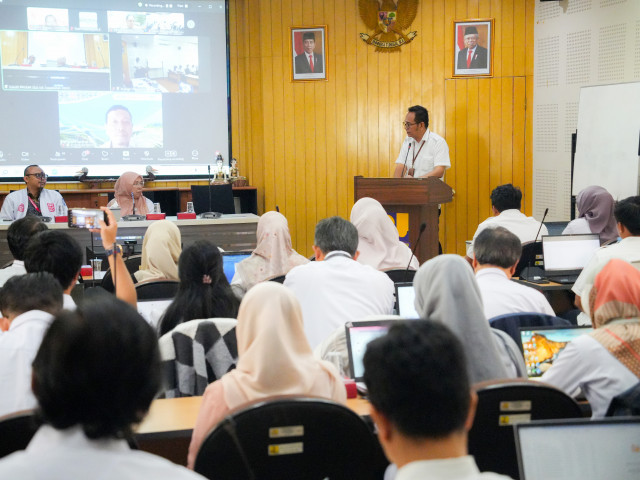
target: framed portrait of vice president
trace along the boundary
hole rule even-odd
[[[454,21],[454,40],[453,77],[462,77],[493,76],[493,31],[494,19],[474,19],[472,20]]]
[[[326,26],[312,26],[302,27],[291,27],[290,45],[291,63],[291,81],[308,81],[327,80],[327,59],[328,61],[326,34]]]

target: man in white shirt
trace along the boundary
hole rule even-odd
[[[143,419],[160,386],[160,362],[157,338],[153,330],[132,307],[110,296],[104,296],[87,303],[74,312],[64,311],[56,317],[45,335],[33,363],[33,389],[44,425],[40,427],[25,450],[14,453],[0,460],[0,478],[7,479],[59,480],[89,478],[103,478],[127,480],[150,478],[162,480],[203,479],[201,476],[167,460],[139,450],[131,450],[126,441],[132,434],[132,426]]]
[[[345,219],[336,216],[322,220],[316,225],[314,250],[316,261],[293,268],[285,278],[284,285],[292,290],[301,304],[306,336],[312,348],[319,344],[337,328],[348,321],[361,319],[370,315],[392,314],[394,301],[394,284],[387,275],[357,261],[358,232],[354,225]]]
[[[10,193],[4,200],[0,214],[3,219],[15,220],[30,215],[53,218],[57,215],[58,210],[64,210],[66,213],[66,205],[62,196],[56,190],[48,190],[44,188],[48,177],[38,165],[28,165],[24,171],[24,180],[27,188]]]
[[[31,389],[31,366],[43,337],[53,318],[62,308],[62,289],[53,276],[45,272],[17,276],[10,278],[0,292],[0,308],[4,316],[0,321],[0,394],[0,416],[19,411],[36,407],[36,401]]]
[[[442,178],[445,172],[451,165],[448,146],[444,138],[429,130],[429,118],[427,108],[417,105],[409,108],[403,123],[407,136],[402,145],[396,164],[393,176],[397,178],[418,178],[431,177]]]
[[[528,217],[520,211],[521,207],[522,195],[521,190],[511,184],[497,186],[491,193],[491,200],[493,216],[479,224],[473,238],[474,242],[478,235],[486,228],[494,226],[502,226],[516,235],[520,240],[522,244],[533,241],[538,237],[538,241],[542,235],[548,235],[548,231],[546,227],[533,217]],[[470,263],[473,258],[473,243],[467,247],[467,259]]]
[[[505,314],[521,312],[530,312],[541,313],[556,316],[548,301],[542,293],[530,287],[519,284],[511,280],[522,252],[522,246],[518,237],[505,228],[500,226],[484,229],[477,237],[474,242],[474,258],[472,264],[476,274],[476,278],[483,301],[485,316],[488,319]]]
[[[0,270],[0,287],[2,287],[7,280],[13,276],[26,274],[26,270],[24,266],[24,252],[29,239],[34,235],[42,231],[47,230],[47,225],[38,218],[34,216],[28,216],[13,222],[7,231],[7,242],[10,250],[14,258],[12,265]]]
[[[583,298],[587,298],[596,276],[611,259],[618,258],[633,264],[636,268],[640,268],[640,196],[632,196],[620,201],[615,204],[614,213],[619,233],[622,240],[618,243],[597,250],[576,281],[572,289],[575,294],[575,305],[588,314],[588,301],[583,301]]]
[[[456,480],[495,479],[508,479],[503,476],[488,472],[480,472],[472,456],[467,453],[467,432],[472,426],[478,397],[471,389],[467,375],[464,351],[460,342],[446,326],[432,321],[415,320],[395,323],[386,335],[368,343],[364,359],[364,380],[367,385],[372,417],[377,427],[378,437],[387,457],[399,469],[394,480],[414,480],[432,478]]]

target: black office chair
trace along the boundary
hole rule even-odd
[[[408,270],[404,268],[402,269],[393,269],[383,270],[384,273],[388,275],[391,280],[395,283],[408,282],[413,282],[414,277],[416,273],[416,270]]]
[[[7,415],[0,418],[0,458],[4,457],[16,451],[25,449],[40,426],[40,422],[37,419],[32,409],[23,411]]]
[[[520,277],[524,269],[528,267],[536,267],[536,259],[542,257],[542,244],[541,240],[536,242],[529,242],[522,245],[522,251],[520,259],[516,267],[513,277]],[[541,265],[537,267],[542,268]]]
[[[175,297],[179,286],[179,282],[174,280],[157,280],[136,284],[135,286],[138,300],[156,300],[171,299]]]
[[[606,413],[606,417],[619,416],[640,416],[640,382],[629,389],[613,398]]]
[[[578,418],[582,416],[581,409],[573,399],[559,389],[537,381],[521,379],[517,380],[498,380],[482,382],[473,386],[478,396],[478,405],[473,425],[469,433],[469,453],[474,456],[480,470],[494,472],[509,476],[515,480],[519,480],[519,474],[514,433],[512,425],[517,422],[546,419]]]
[[[223,214],[235,214],[235,207],[232,186],[231,184],[223,184],[221,185],[201,186],[195,185],[191,185],[191,190],[195,213],[198,214],[211,211],[215,212],[219,212]],[[209,202],[209,187],[211,192],[211,205]]]
[[[571,322],[565,319],[545,314],[532,312],[522,312],[518,313],[500,315],[489,319],[489,323],[491,327],[503,331],[513,338],[521,351],[524,355],[520,333],[520,327],[527,327],[556,326],[571,326]]]
[[[136,279],[132,275],[137,271],[138,271],[141,264],[142,256],[140,255],[135,255],[124,259],[125,265],[129,274],[134,278],[134,284]],[[114,293],[115,289],[113,282],[112,273],[110,268],[108,268],[101,282],[101,287],[109,292]]]
[[[232,412],[210,432],[198,452],[195,464],[195,471],[212,480],[239,479],[327,478],[352,480],[381,478],[387,462],[375,437],[367,425],[356,413],[344,406],[324,399],[292,396],[284,396],[255,402]]]

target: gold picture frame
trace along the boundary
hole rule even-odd
[[[291,59],[290,64],[291,78],[291,82],[328,80],[327,63],[328,56],[327,33],[327,25],[319,25],[317,26],[296,26],[290,27],[290,49]],[[313,36],[313,46],[311,41]]]
[[[493,77],[494,19],[471,19],[467,20],[453,20],[454,53],[453,60],[453,77]]]

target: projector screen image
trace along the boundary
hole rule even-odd
[[[147,165],[153,166],[160,175],[177,176],[204,175],[219,151],[228,166],[230,156],[226,0],[147,3],[135,1],[108,0],[89,2],[73,0],[3,0],[0,4],[0,107],[4,120],[0,135],[0,179],[21,178],[26,165],[39,164],[49,176],[71,177],[83,167],[89,168],[89,176],[117,176],[125,170],[143,171]]]

